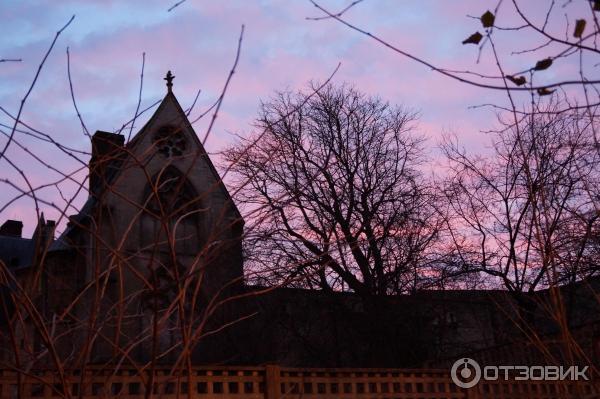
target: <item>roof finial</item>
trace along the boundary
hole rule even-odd
[[[169,70],[165,78],[163,79],[167,81],[166,87],[167,85],[168,91],[168,92],[172,92],[172,88],[173,84],[172,82],[175,77],[171,72],[170,70]]]

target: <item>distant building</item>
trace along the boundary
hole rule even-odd
[[[173,92],[171,78],[168,82],[168,93],[150,120],[127,144],[123,135],[99,131],[93,135],[89,180],[89,198],[78,214],[71,216],[62,235],[54,237],[55,223],[41,218],[32,239],[22,238],[22,222],[9,220],[0,227],[0,259],[8,272],[0,281],[2,337],[1,358],[10,363],[15,355],[10,339],[17,339],[26,361],[41,365],[49,361],[43,338],[38,332],[41,322],[52,334],[58,355],[72,364],[146,360],[161,352],[160,362],[173,362],[182,350],[181,315],[189,322],[186,334],[206,334],[192,350],[194,363],[275,364],[294,366],[333,367],[337,366],[414,367],[445,365],[466,354],[490,361],[511,357],[533,362],[541,353],[538,347],[523,348],[523,315],[513,296],[503,291],[427,291],[412,295],[364,300],[353,294],[279,288],[271,290],[244,285],[242,239],[244,221]],[[562,289],[573,333],[588,354],[599,349],[600,326],[599,281],[589,281]],[[560,357],[557,323],[543,305],[552,302],[551,292],[543,291],[526,299],[532,304],[526,321],[541,342],[547,342]],[[36,320],[25,305],[14,299],[26,291],[39,313]],[[19,310],[25,317],[14,330],[18,336],[10,337],[7,325]],[[223,299],[242,296],[225,304],[208,317],[212,299]],[[180,309],[170,308],[178,295],[185,295]],[[160,323],[157,340],[152,340],[154,322]],[[82,355],[87,344],[92,348],[87,359]],[[40,357],[27,358],[27,353],[42,353]]]

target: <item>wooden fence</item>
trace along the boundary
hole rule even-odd
[[[0,398],[57,398],[64,397],[93,399],[115,397],[127,399],[151,398],[262,399],[338,398],[357,399],[377,398],[384,399],[507,399],[600,398],[600,391],[590,383],[567,384],[562,382],[524,381],[481,381],[476,387],[469,389],[460,389],[451,381],[448,370],[330,369],[304,369],[267,366],[263,367],[195,367],[191,373],[184,371],[172,373],[167,370],[156,370],[152,373],[123,369],[112,372],[92,367],[83,374],[77,371],[65,372],[62,379],[53,371],[37,371],[26,374],[0,370]],[[146,392],[146,387],[150,387],[151,392]]]

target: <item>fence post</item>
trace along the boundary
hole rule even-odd
[[[281,371],[279,365],[266,365],[265,370],[265,399],[279,399],[281,390],[280,385],[280,375]]]
[[[463,389],[463,392],[465,392],[465,397],[468,399],[480,399],[481,397],[479,393],[479,386],[475,385],[477,386],[475,386],[471,388]]]

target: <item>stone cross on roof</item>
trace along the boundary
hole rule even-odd
[[[163,79],[167,81],[166,87],[167,85],[168,91],[169,92],[173,91],[172,90],[173,83],[172,82],[175,77],[176,76],[172,74],[170,70],[169,70],[165,78]]]

